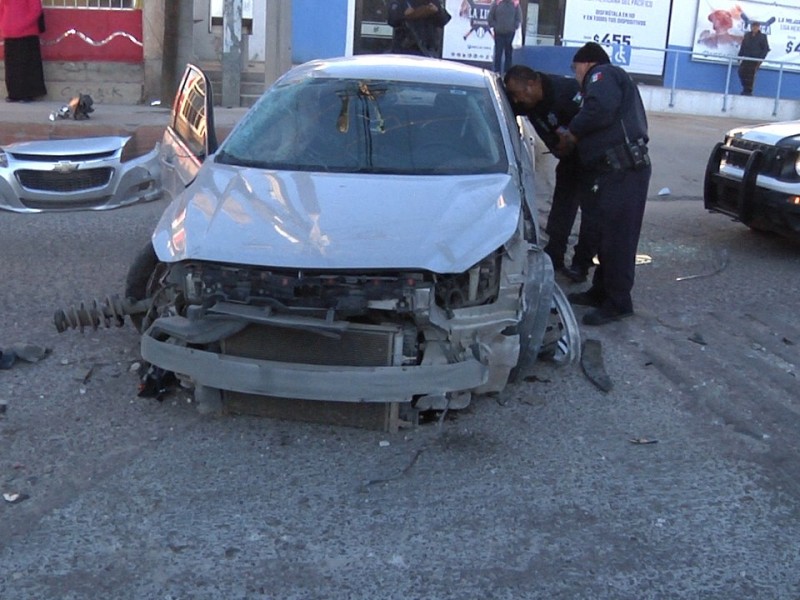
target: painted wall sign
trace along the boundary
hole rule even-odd
[[[751,22],[756,21],[761,22],[761,32],[767,35],[771,50],[765,59],[786,62],[783,66],[784,70],[800,71],[800,3],[797,7],[740,0],[704,0],[699,4],[697,13],[692,58],[700,61],[729,62],[728,57],[736,57],[741,41]],[[778,69],[781,65],[765,62],[761,67]]]
[[[446,0],[446,8],[453,18],[444,29],[443,50],[443,58],[466,62],[486,63],[490,65],[493,61],[494,53],[494,39],[487,20],[492,0]],[[513,43],[514,47],[521,45],[522,36],[521,27],[517,31]]]
[[[665,57],[665,53],[658,50],[645,50],[635,48],[666,48],[671,6],[671,0],[567,0],[565,10],[563,39],[566,45],[577,45],[590,41],[594,41],[605,46],[611,57],[613,45],[621,45],[630,46],[627,50],[616,48],[616,55],[620,60],[613,61],[632,73],[662,76]]]

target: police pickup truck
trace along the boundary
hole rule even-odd
[[[723,141],[716,144],[709,158],[704,180],[704,204],[706,209],[730,216],[755,230],[769,231],[800,240],[800,119],[732,129],[726,133]]]

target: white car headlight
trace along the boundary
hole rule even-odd
[[[796,152],[795,169],[797,174],[800,176],[800,150],[799,148]]]

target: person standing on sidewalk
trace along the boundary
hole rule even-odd
[[[595,271],[591,287],[585,292],[569,294],[568,298],[574,304],[594,307],[581,321],[587,325],[600,325],[633,315],[632,291],[635,273],[635,261],[651,173],[647,144],[649,140],[646,114],[639,90],[626,71],[611,64],[608,55],[599,44],[588,42],[575,53],[572,66],[582,90],[583,102],[580,110],[571,121],[567,131],[560,133],[559,150],[564,152],[576,145],[582,162],[594,175],[593,191],[597,208],[597,220],[599,229],[598,266]]]
[[[492,30],[494,38],[494,72],[503,73],[511,67],[513,51],[512,43],[516,32],[522,22],[522,14],[518,2],[514,0],[494,0],[489,11],[487,21],[488,25]]]
[[[738,74],[742,87],[741,95],[752,96],[755,77],[757,71],[770,50],[767,36],[761,32],[761,27],[759,21],[750,21],[750,31],[746,32],[743,38],[739,49],[738,56],[743,58],[740,63],[738,69]]]
[[[559,160],[555,171],[556,177],[551,206],[546,228],[548,241],[543,251],[550,256],[555,270],[561,272],[577,284],[585,281],[596,252],[596,219],[592,216],[590,187],[593,183],[574,149],[564,155],[558,152],[559,137],[558,132],[565,130],[580,108],[582,99],[579,83],[573,78],[537,72],[525,65],[514,65],[507,72],[504,78],[505,89],[516,113],[527,117],[546,146]],[[575,247],[571,267],[566,267],[564,259],[569,239],[579,206],[581,210],[581,223],[578,243]]]
[[[7,93],[6,102],[30,102],[46,95],[47,91],[45,86],[39,36],[44,30],[43,10],[41,0],[0,0],[0,34],[4,42],[5,81]]]
[[[441,58],[442,54],[442,44],[443,28],[450,21],[450,16],[443,5],[442,0],[391,0],[388,4],[387,22],[393,29],[392,53],[407,54]]]

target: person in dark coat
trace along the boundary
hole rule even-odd
[[[742,87],[742,95],[752,95],[754,82],[756,73],[765,57],[766,57],[770,50],[767,36],[761,32],[760,22],[755,21],[750,21],[750,31],[746,32],[741,43],[738,54],[739,57],[745,57],[740,63],[738,69],[738,74]]]
[[[393,29],[392,53],[419,55],[437,58],[442,58],[442,42],[443,28],[449,20],[449,15],[442,5],[441,0],[391,0],[388,5],[387,22]]]
[[[575,282],[585,282],[596,252],[596,233],[595,220],[591,215],[590,190],[592,183],[575,150],[563,155],[558,152],[559,137],[558,132],[567,128],[572,119],[579,111],[582,99],[579,83],[574,79],[552,74],[539,73],[524,65],[513,65],[504,76],[505,89],[516,114],[526,116],[547,148],[559,159],[551,207],[545,231],[549,236],[544,250],[550,257],[555,270],[563,273]],[[579,206],[581,210],[581,223],[578,243],[575,247],[571,267],[566,267],[564,260],[569,238]]]
[[[608,56],[600,44],[589,42],[580,48],[573,57],[573,67],[577,81],[581,84],[583,102],[580,110],[571,121],[567,131],[560,133],[560,152],[577,145],[579,156],[586,169],[590,170],[594,179],[592,188],[597,208],[597,220],[599,231],[598,266],[595,270],[591,286],[586,292],[568,294],[571,303],[594,307],[581,320],[586,325],[600,325],[633,315],[632,292],[634,282],[636,255],[651,174],[651,167],[647,145],[649,139],[645,109],[637,87],[626,71],[611,64]]]
[[[522,22],[522,14],[519,4],[514,0],[494,0],[490,8],[487,19],[487,24],[492,30],[494,38],[494,72],[503,73],[509,69],[512,63],[513,49],[513,39]]]
[[[28,102],[45,96],[47,91],[45,86],[39,36],[43,23],[42,16],[43,12],[41,0],[0,0],[0,34],[4,42],[5,81],[7,93],[6,102]]]

